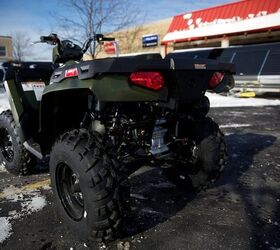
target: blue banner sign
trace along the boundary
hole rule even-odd
[[[158,46],[158,35],[152,34],[154,35],[146,35],[142,36],[142,46],[143,48],[147,47],[151,47]]]

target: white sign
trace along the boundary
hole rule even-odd
[[[41,101],[42,97],[43,91],[45,88],[45,83],[43,82],[24,82],[20,83],[22,84],[23,91],[34,91],[35,96],[37,101]]]

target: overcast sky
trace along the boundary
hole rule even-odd
[[[0,35],[9,35],[17,31],[21,31],[29,35],[32,40],[37,40],[40,36],[56,31],[57,24],[50,13],[54,10],[64,15],[67,14],[65,9],[61,3],[64,0],[0,0]],[[145,20],[142,20],[144,23],[167,18],[176,15],[186,13],[192,11],[223,4],[235,1],[233,0],[165,0],[131,0],[131,3],[135,5],[145,16]],[[39,45],[37,45],[36,52],[40,49],[45,50],[40,55],[34,56],[37,59],[43,58],[44,59],[50,58],[51,50],[49,52],[45,51],[48,47]]]

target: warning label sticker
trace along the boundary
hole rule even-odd
[[[37,101],[41,101],[44,88],[45,88],[45,83],[43,82],[23,82],[21,83],[22,85],[23,91],[34,91],[35,96]]]

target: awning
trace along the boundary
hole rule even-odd
[[[251,33],[267,30],[280,29],[280,0],[245,0],[223,5],[201,10],[179,15],[174,17],[169,28],[168,32],[162,40],[162,44],[167,44],[167,43],[197,40],[207,37],[218,37],[246,32]]]

